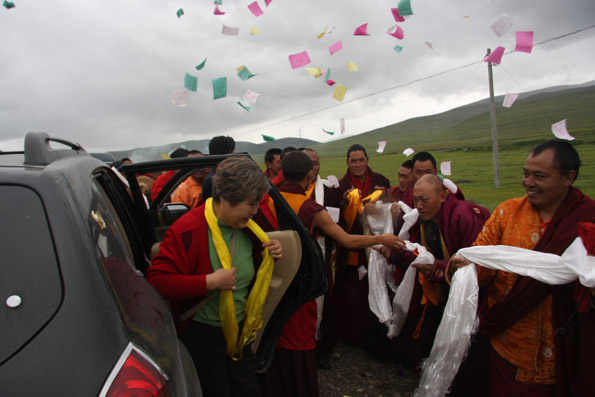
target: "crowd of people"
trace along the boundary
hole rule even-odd
[[[338,339],[393,360],[418,372],[429,355],[448,299],[450,283],[458,268],[476,265],[479,285],[479,331],[450,389],[452,395],[533,396],[592,395],[590,380],[594,374],[592,334],[595,329],[594,292],[577,281],[556,287],[515,273],[487,268],[456,255],[460,249],[477,245],[510,246],[559,255],[581,234],[589,255],[595,254],[595,202],[573,186],[582,164],[575,148],[567,141],[551,140],[534,147],[519,168],[527,195],[502,202],[493,213],[466,198],[458,186],[439,175],[433,155],[427,152],[419,152],[398,167],[398,185],[391,186],[389,178],[372,170],[365,147],[353,144],[346,153],[346,174],[335,184],[320,177],[320,156],[311,148],[276,148],[266,151],[264,172],[254,162],[242,157],[228,157],[216,169],[195,171],[168,199],[193,209],[169,227],[146,277],[177,311],[180,304],[202,299],[207,302],[181,326],[181,336],[193,357],[205,396],[318,396],[317,371],[333,365],[332,351]],[[265,374],[256,374],[253,355],[242,337],[254,326],[253,316],[263,304],[252,298],[261,284],[261,270],[271,271],[275,260],[284,254],[280,242],[268,239],[262,231],[277,227],[268,192],[274,185],[304,225],[318,241],[324,256],[328,287],[326,294],[303,305],[289,318],[280,337],[272,364]],[[387,327],[370,308],[368,268],[371,249],[381,253],[391,273],[392,282],[398,289],[410,269],[414,269],[415,277],[405,321],[396,335],[387,336]],[[371,235],[366,219],[379,211],[377,203],[390,203],[391,232]],[[231,137],[214,137],[209,146],[209,155],[233,153],[236,145]],[[152,184],[151,199],[155,199],[174,171],[159,176]],[[418,218],[403,238],[397,237],[403,229],[408,210],[417,210]],[[430,253],[423,256],[406,246],[416,242]],[[170,157],[185,157],[192,153],[178,148]],[[266,228],[251,219],[268,219]]]

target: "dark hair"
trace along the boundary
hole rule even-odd
[[[234,139],[228,136],[216,136],[210,140],[209,145],[209,155],[215,155],[232,153],[235,149],[235,143]]]
[[[313,168],[313,163],[309,156],[302,151],[292,151],[294,152],[287,153],[282,162],[282,170],[285,181],[301,182]]]
[[[230,157],[221,162],[217,167],[217,172],[213,175],[212,184],[212,196],[214,201],[218,203],[222,197],[233,206],[237,205],[246,200],[259,202],[264,194],[269,191],[269,184],[268,179],[258,165],[251,160],[245,157]]]
[[[553,166],[560,172],[562,176],[566,175],[568,172],[574,170],[576,174],[574,180],[578,179],[579,170],[581,163],[579,155],[575,148],[567,141],[553,139],[539,145],[532,149],[531,154],[532,156],[536,156],[547,150],[554,150]]]
[[[285,155],[289,153],[298,150],[294,147],[290,146],[283,148],[280,158],[282,159],[286,156]]]
[[[354,145],[350,146],[347,152],[347,158],[348,160],[351,153],[351,152],[358,151],[362,151],[367,159],[368,156],[366,150],[362,145],[356,144],[352,144]]]
[[[203,153],[201,151],[194,149],[195,150],[191,150],[190,149],[189,154],[198,154],[202,155]]]
[[[133,161],[129,158],[125,157],[124,159],[123,157],[120,161],[123,163],[126,161]]]
[[[430,160],[435,168],[437,166],[435,158],[429,153],[424,151],[416,153],[412,158],[411,161],[413,166],[417,161],[424,162]]]
[[[413,169],[413,161],[411,160],[406,160],[401,164],[401,168],[402,167],[409,169]]]
[[[171,152],[170,157],[171,158],[183,158],[188,156],[189,152],[189,151],[183,148],[178,148]]]
[[[279,148],[271,148],[266,151],[264,158],[265,163],[268,162],[270,163],[274,161],[275,156],[277,155],[281,156],[282,150]]]

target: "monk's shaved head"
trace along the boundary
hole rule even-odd
[[[429,184],[435,191],[438,194],[444,190],[443,182],[441,178],[440,179],[437,175],[431,174],[426,174],[419,178],[415,184],[415,186],[421,185],[424,184]]]

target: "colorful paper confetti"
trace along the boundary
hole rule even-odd
[[[505,49],[504,47],[498,46],[495,50],[488,55],[484,60],[486,62],[490,62],[496,65],[498,65],[501,63],[501,59],[504,53]]]
[[[345,120],[346,119],[342,118],[340,120],[340,130],[341,134],[344,134],[345,130]]]
[[[445,162],[441,162],[440,167],[442,175],[447,176],[453,175],[451,173],[451,161],[443,161]]]
[[[177,10],[176,14],[179,19],[183,14],[184,16],[184,10],[181,8]]]
[[[358,36],[369,36],[368,32],[367,34],[367,29],[368,23],[366,23],[356,28],[356,29],[353,34],[353,35]]]
[[[325,27],[324,31],[317,36],[317,39],[321,39],[326,34],[328,30],[328,25],[326,26]]]
[[[250,27],[249,30],[250,30],[250,34],[252,35],[261,34],[260,30],[258,28],[254,27]]]
[[[311,62],[309,57],[307,51],[303,51],[303,52],[295,54],[289,55],[289,61],[292,68],[293,69],[299,68],[304,66],[310,63]]]
[[[206,63],[207,59],[208,58],[205,58],[202,63],[201,63],[194,68],[197,70],[202,70],[204,67]]]
[[[408,157],[415,152],[414,151],[412,148],[406,148],[403,152],[404,155]]]
[[[267,135],[263,134],[261,134],[262,137],[265,142],[274,142],[276,139],[272,136]]]
[[[391,33],[392,32],[388,32],[388,34],[400,40],[402,40],[404,37],[404,33],[401,27],[397,25],[395,31]]]
[[[233,36],[237,36],[239,33],[239,28],[230,27],[223,24],[222,30],[222,34],[227,35]]]
[[[213,79],[212,81],[213,97],[214,100],[226,97],[227,93],[227,78],[225,77],[220,77],[222,78]]]
[[[433,44],[429,42],[424,42],[428,47],[429,48],[432,50],[433,50]]]
[[[500,37],[506,33],[513,26],[513,22],[507,14],[504,14],[490,27],[498,37]]]
[[[336,84],[337,83],[333,80],[331,79],[327,79],[329,80],[326,80],[326,84],[330,86],[332,86]]]
[[[356,63],[355,65],[355,62],[350,61],[347,63],[347,67],[348,71],[356,72],[358,71],[358,67]]]
[[[247,67],[243,65],[235,69],[239,72],[237,74],[239,78],[243,81],[246,81],[255,76],[255,74],[251,73]]]
[[[245,94],[244,97],[244,99],[250,103],[255,104],[258,100],[261,95],[261,94],[248,89]]]
[[[214,14],[215,15],[225,15],[225,12],[224,12],[219,9],[218,5],[215,5]]]
[[[401,53],[403,49],[403,47],[398,45],[397,45],[392,49],[398,53]]]
[[[397,8],[391,8],[391,12],[396,22],[404,22],[405,20],[399,13],[399,9]]]
[[[265,0],[265,4],[268,8],[269,5],[273,0]]]
[[[387,143],[386,141],[379,141],[378,144],[378,150],[377,148],[376,152],[381,153],[383,153]]]
[[[399,15],[405,17],[403,16],[413,15],[410,0],[401,0],[398,4],[398,9]]]
[[[263,12],[259,5],[255,0],[254,2],[248,5],[248,9],[251,11],[253,15],[257,17],[263,15]]]
[[[330,135],[334,135],[334,132],[333,131],[329,131],[323,128],[322,127],[322,131]]]
[[[510,108],[519,96],[519,94],[508,94],[508,92],[505,96],[502,106],[508,108]]]
[[[567,130],[567,120],[565,119],[556,123],[552,124],[552,131],[555,136],[561,139],[569,140],[573,140],[576,139],[572,136],[571,136]]]
[[[186,106],[189,102],[189,92],[186,88],[181,90],[173,91],[172,104],[183,107]]]
[[[337,84],[337,86],[332,96],[332,98],[333,98],[341,102],[342,102],[347,91],[347,87],[341,84]]]
[[[328,47],[330,54],[332,55],[341,50],[342,48],[343,50],[343,46],[341,41],[339,41],[335,43]]]
[[[533,41],[533,35],[534,35],[533,31],[516,31],[516,44],[515,51],[528,53],[532,53]]]
[[[15,4],[13,2],[6,0],[4,0],[3,5],[6,9],[10,9],[15,8]]]
[[[191,75],[187,73],[186,72],[184,79],[184,87],[191,91],[197,91],[197,77]]]
[[[243,104],[239,101],[236,103],[243,108],[245,110],[249,112],[251,112],[251,106],[245,105]]]

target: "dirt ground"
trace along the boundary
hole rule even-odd
[[[318,369],[319,389],[321,397],[407,397],[412,396],[419,382],[419,377],[411,370],[405,368],[391,360],[375,357],[362,348],[356,347],[339,341],[332,354],[331,369]]]

